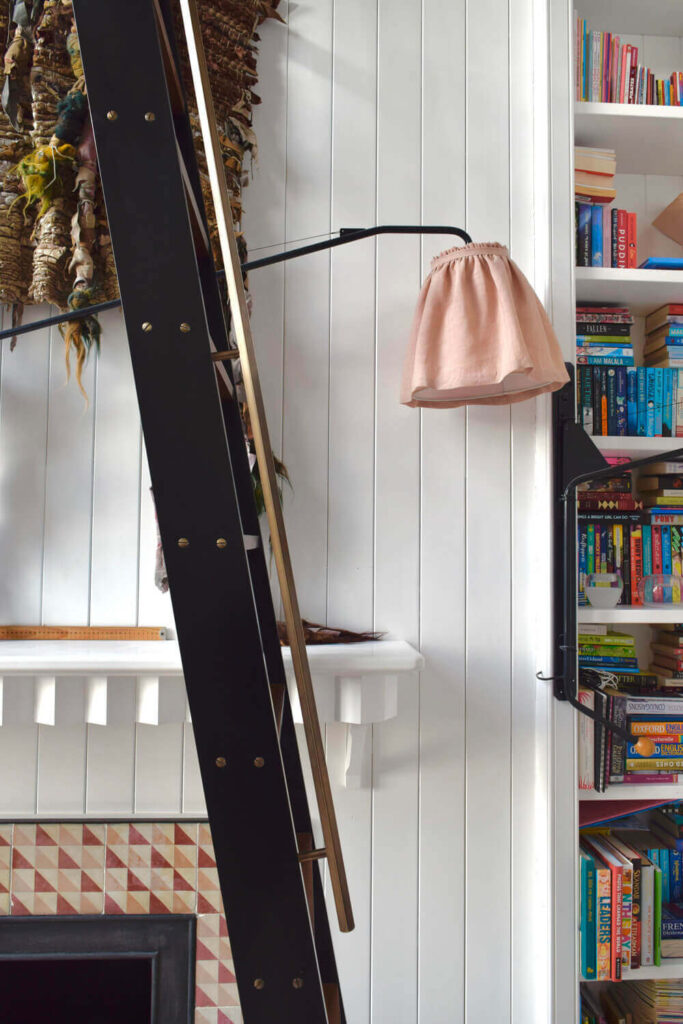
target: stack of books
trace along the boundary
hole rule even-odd
[[[683,304],[668,304],[655,311],[646,318],[645,325],[646,337],[644,353],[644,361],[646,366],[675,368],[683,370]]]
[[[581,1024],[618,1024],[636,1022],[640,1024],[675,1024],[683,1021],[683,981],[673,979],[629,981],[617,987],[608,986],[599,988],[585,984],[581,986]]]
[[[588,349],[582,346],[577,369],[577,417],[587,433],[593,436],[683,437],[683,376],[676,365],[651,365],[640,367],[629,365],[613,365],[618,357],[585,355]],[[592,358],[601,362],[591,363]],[[601,351],[609,351],[606,345]]]
[[[683,688],[683,625],[677,624],[660,624],[657,634],[651,644],[652,662],[650,670],[660,676],[660,686],[667,691],[671,688]],[[678,595],[680,600],[680,589]]]
[[[591,204],[596,203],[608,203],[614,200],[616,196],[614,177],[616,170],[616,152],[612,150],[576,146],[574,151],[575,157],[575,197],[578,202]]]
[[[632,483],[630,475],[605,478],[580,484],[577,488],[578,511],[634,511],[643,510],[643,501],[632,496]]]
[[[643,576],[660,575],[683,577],[683,507],[661,507],[653,505],[659,498],[650,498],[651,507],[638,511],[605,510],[579,511],[578,518],[579,588],[579,605],[589,604],[585,595],[586,577],[593,573],[619,573],[625,584],[619,604],[636,607],[641,604],[638,585]],[[660,595],[663,603],[674,603],[680,601],[681,589],[673,585]],[[661,499],[670,502],[674,499]]]
[[[583,201],[576,201],[575,208],[576,266],[581,267],[634,268],[638,267],[637,248],[637,215],[628,211],[595,204],[608,203],[609,199],[594,198],[593,204]]]
[[[587,716],[579,716],[579,789],[604,792],[609,785],[634,784],[643,785],[676,783],[683,771],[683,687],[678,679],[670,681],[677,684],[661,688],[661,679],[654,667],[648,672],[592,666],[590,672],[583,669],[580,676],[579,699],[583,705],[631,734],[630,742]],[[596,690],[593,686],[599,677],[603,688]]]
[[[643,507],[652,508],[666,507],[673,508],[683,508],[683,472],[656,472],[656,466],[673,466],[678,464],[662,463],[654,463],[645,470],[647,474],[638,479],[638,490],[642,498]]]
[[[585,19],[577,17],[575,60],[576,100],[581,101],[648,104],[677,106],[683,104],[683,72],[673,71],[668,78],[658,79],[651,69],[639,63],[639,47],[626,43],[622,44],[620,37],[609,32],[589,31]]]

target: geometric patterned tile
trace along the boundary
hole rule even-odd
[[[12,836],[12,825],[0,825],[0,915],[8,915],[10,912],[10,884],[11,862]]]
[[[0,825],[0,915],[148,914],[179,913],[197,915],[195,1024],[243,1024],[210,831],[205,823],[115,823],[102,826],[65,823]]]

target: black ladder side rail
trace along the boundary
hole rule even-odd
[[[199,271],[152,2],[136,0],[75,0],[74,6],[138,396],[201,771],[243,1012],[247,1024],[328,1024],[322,984],[299,861],[296,837],[270,689],[274,658],[266,659],[259,611],[252,568],[258,558],[244,550],[245,516],[236,490],[249,478],[246,451],[235,439],[236,416],[224,423],[210,351],[211,337],[219,350],[228,347],[224,329],[215,319],[221,303]]]
[[[554,466],[553,473],[554,521],[553,547],[556,584],[554,590],[553,610],[555,645],[552,682],[556,699],[569,702],[580,713],[624,739],[631,740],[628,733],[578,701],[577,670],[577,602],[578,598],[577,547],[577,516],[576,487],[585,481],[624,475],[634,470],[662,460],[683,462],[683,448],[638,459],[616,466],[609,465],[591,438],[576,420],[575,373],[573,364],[565,363],[570,379],[566,385],[552,395]]]

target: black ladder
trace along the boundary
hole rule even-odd
[[[74,0],[74,8],[141,416],[208,813],[245,1024],[340,1024],[345,1021],[317,857],[329,856],[331,879],[336,825],[324,851],[316,851],[294,729],[231,366],[219,356],[229,350],[228,333],[211,254],[187,110],[179,73],[169,4],[152,0]],[[343,931],[354,925],[340,857],[335,895]],[[314,708],[309,730],[319,730]],[[239,318],[238,303],[232,300],[233,317]],[[331,811],[321,804],[321,821]]]

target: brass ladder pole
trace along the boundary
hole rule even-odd
[[[294,669],[330,875],[340,929],[344,932],[352,931],[354,925],[353,914],[330,785],[285,528],[250,326],[241,268],[234,231],[229,196],[225,177],[196,0],[180,0],[183,21],[223,260],[225,268],[230,306],[238,348],[273,550],[278,575]]]

